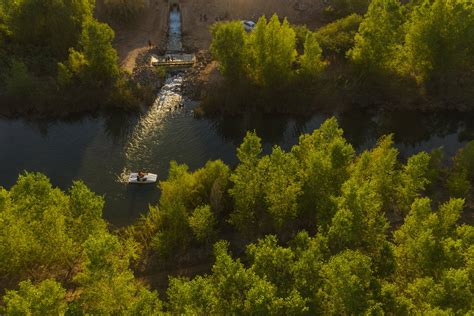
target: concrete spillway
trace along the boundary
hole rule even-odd
[[[168,36],[168,39],[165,56],[152,55],[150,62],[152,66],[163,66],[169,68],[173,67],[181,68],[192,67],[195,62],[195,56],[192,54],[185,54],[183,49],[182,40],[182,25],[181,14],[179,4],[174,3],[170,6]]]

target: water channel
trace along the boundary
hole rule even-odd
[[[51,177],[52,184],[66,190],[76,180],[82,180],[95,192],[105,197],[106,204],[103,216],[113,224],[119,226],[131,223],[142,213],[147,211],[149,204],[156,204],[159,198],[159,189],[156,185],[144,186],[128,185],[122,180],[129,171],[143,168],[158,174],[160,181],[167,178],[170,160],[186,164],[193,170],[203,166],[207,160],[220,159],[232,166],[236,165],[235,149],[240,143],[247,130],[255,130],[263,140],[265,153],[269,153],[273,145],[279,145],[286,149],[297,143],[299,136],[303,133],[310,133],[331,115],[315,115],[309,118],[294,118],[286,116],[264,116],[253,113],[240,118],[198,119],[192,114],[195,103],[184,99],[181,94],[182,76],[175,74],[168,77],[154,104],[142,115],[133,115],[122,113],[109,113],[66,120],[44,121],[30,121],[22,119],[0,119],[0,186],[10,188],[15,182],[19,174],[25,170],[42,172]],[[419,151],[443,146],[447,156],[454,154],[466,141],[474,139],[474,115],[447,113],[428,114],[409,112],[398,112],[379,114],[356,111],[337,116],[346,137],[359,151],[373,146],[381,135],[394,133],[396,145],[400,152],[402,159]],[[177,33],[170,32],[170,38],[180,38],[179,27]],[[177,13],[179,23],[179,11],[171,11],[170,22]]]

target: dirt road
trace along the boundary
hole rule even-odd
[[[186,50],[195,51],[209,48],[211,37],[209,31],[209,27],[218,20],[248,19],[256,21],[262,15],[269,17],[275,13],[282,17],[287,17],[291,24],[305,24],[312,28],[318,27],[321,23],[318,17],[324,5],[324,0],[180,0],[183,24],[183,44]],[[114,25],[113,21],[108,21],[114,29],[116,33],[115,46],[118,52],[121,64],[125,69],[132,71],[135,65],[135,60],[139,53],[147,49],[149,40],[160,48],[164,48],[166,44],[167,25],[169,9],[167,0],[149,0],[148,6],[134,22],[124,26]],[[107,20],[103,12],[103,6],[100,0],[97,3],[96,13],[100,19]]]

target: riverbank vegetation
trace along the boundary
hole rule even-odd
[[[471,1],[457,0],[448,1],[438,0],[410,1],[404,4],[397,0],[372,0],[364,17],[353,13],[313,31],[301,26],[290,26],[286,20],[280,21],[276,15],[268,21],[262,16],[252,32],[246,33],[240,22],[217,23],[213,28],[211,50],[226,81],[217,88],[211,87],[202,108],[207,112],[237,112],[257,109],[272,112],[308,113],[312,109],[353,107],[358,105],[409,109],[444,108],[462,110],[471,110],[474,99],[474,39],[474,5]]]
[[[108,25],[100,22],[93,17],[95,1],[84,0],[79,1],[1,0],[0,6],[0,100],[2,113],[43,114],[50,116],[94,110],[101,106],[116,106],[129,109],[138,106],[144,93],[142,88],[131,81],[129,77],[118,65],[117,54],[111,43],[115,34]]]
[[[248,133],[237,151],[239,162],[233,169],[219,161],[212,161],[196,171],[189,171],[186,166],[172,163],[168,179],[160,183],[161,193],[160,201],[134,225],[110,232],[102,218],[103,198],[94,194],[82,182],[75,182],[67,192],[54,188],[44,174],[24,173],[11,189],[0,189],[0,284],[4,291],[0,303],[6,315],[29,314],[119,314],[154,315],[162,313],[179,314],[268,314],[276,315],[407,314],[468,314],[474,312],[474,228],[468,221],[473,208],[472,185],[474,178],[474,142],[467,143],[450,161],[443,158],[442,149],[415,154],[402,162],[390,135],[382,137],[374,148],[358,153],[345,139],[336,119],[330,119],[311,134],[301,136],[299,143],[287,152],[276,146],[269,155],[262,155],[261,139],[254,133]],[[160,292],[153,291],[146,285],[157,272],[204,264],[208,274],[182,276],[171,273],[169,283],[154,284]]]

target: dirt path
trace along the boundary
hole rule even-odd
[[[324,5],[323,0],[181,0],[183,20],[183,34],[184,46],[191,50],[208,49],[211,39],[209,28],[212,24],[219,20],[250,20],[257,21],[260,16],[264,15],[269,18],[275,13],[280,17],[287,17],[290,23],[299,24],[305,24],[312,29],[322,24],[318,17]]]
[[[262,15],[269,17],[275,13],[282,17],[287,17],[291,23],[300,24],[305,24],[312,28],[320,25],[319,13],[324,6],[324,0],[180,0],[183,23],[183,45],[189,51],[195,51],[209,48],[211,37],[208,28],[217,20],[247,19],[256,20]],[[132,71],[135,65],[135,60],[139,53],[147,49],[149,40],[160,48],[164,49],[166,42],[168,15],[168,2],[164,0],[149,0],[149,5],[139,17],[132,23],[126,26],[118,26],[104,16],[102,0],[97,0],[96,14],[99,18],[108,22],[116,32],[116,38],[114,44],[118,52],[121,65],[128,71]]]
[[[166,44],[166,40],[168,16],[168,8],[167,1],[161,0],[149,0],[150,4],[136,20],[124,26],[119,26],[108,18],[104,12],[102,1],[98,0],[96,7],[96,14],[100,19],[109,23],[115,32],[115,38],[114,45],[118,53],[121,66],[125,69],[131,72],[135,65],[135,60],[140,52],[148,49],[148,43],[149,39],[155,45],[163,49]]]

